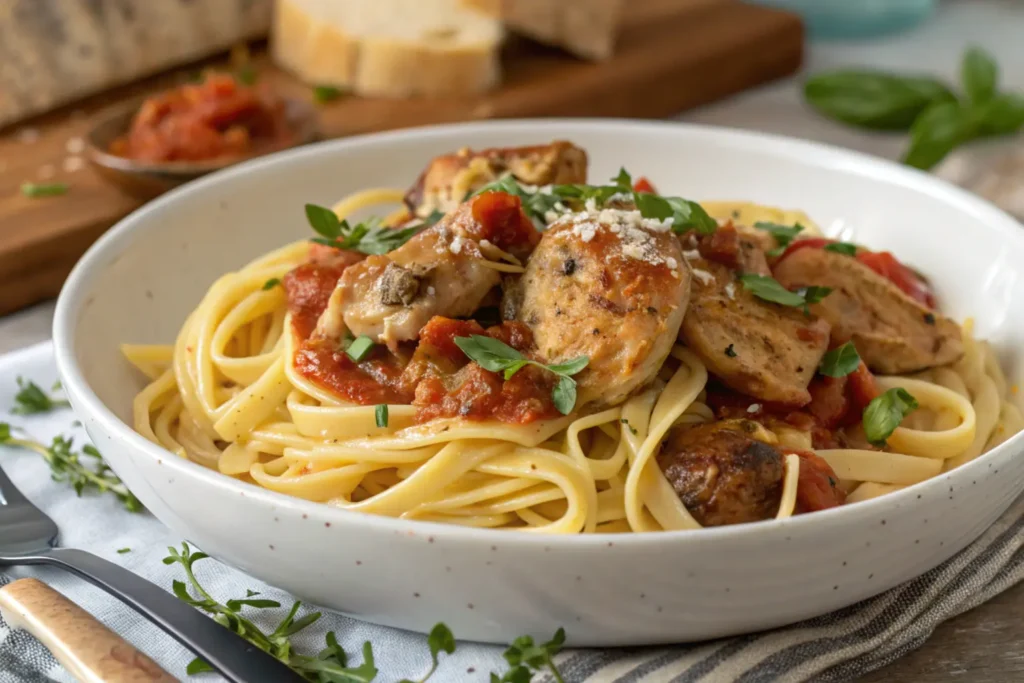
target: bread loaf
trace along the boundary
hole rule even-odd
[[[218,0],[211,2],[181,0],[1,0],[0,5],[0,126],[82,97],[184,63],[223,51],[237,42],[263,36],[269,28],[273,0]]]
[[[467,6],[475,7],[501,20],[510,29],[539,41],[562,47],[575,54],[589,59],[602,60],[612,56],[620,22],[623,0],[464,0]]]
[[[499,50],[502,32],[499,21],[462,4],[459,0],[278,0],[274,18],[271,39],[272,55],[276,62],[311,85],[330,85],[350,89],[361,95],[400,97],[415,95],[463,95],[484,91],[496,85],[500,77]]]

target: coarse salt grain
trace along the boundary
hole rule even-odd
[[[675,258],[669,256],[666,260],[666,264],[670,269],[674,270],[677,268],[678,264]]]
[[[435,288],[432,286],[428,286],[427,290],[427,294],[430,296],[434,296],[436,292]]]
[[[84,140],[80,137],[74,137],[67,140],[65,147],[66,150],[69,154],[74,155],[80,154],[84,150],[85,146]]]
[[[761,408],[761,404],[752,404],[747,408],[747,412],[751,414],[758,412]]]
[[[727,296],[731,299],[735,299],[735,283],[730,282],[725,286],[724,290]]]
[[[462,251],[463,243],[463,238],[457,234],[453,239],[449,246],[450,253],[458,254]]]

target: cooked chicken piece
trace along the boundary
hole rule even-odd
[[[711,373],[732,389],[761,400],[792,406],[804,406],[811,398],[807,388],[829,343],[829,324],[814,316],[808,317],[801,309],[774,304],[755,297],[736,280],[735,273],[721,264],[694,258],[691,262],[695,278],[689,306],[679,336],[701,359]]]
[[[854,258],[841,254],[814,248],[804,248],[793,252],[775,266],[775,278],[789,288],[810,285],[831,286],[832,293],[810,309],[831,323],[833,337],[839,341],[853,340],[859,354],[872,371],[888,374],[908,373],[954,362],[964,353],[960,327],[952,320],[917,303],[894,284]]]
[[[316,336],[340,340],[346,328],[355,336],[367,335],[394,350],[399,342],[416,339],[421,328],[434,316],[460,317],[471,315],[500,280],[500,273],[488,265],[480,247],[527,253],[540,238],[531,221],[523,214],[519,198],[502,193],[485,193],[461,205],[457,210],[386,255],[375,255],[345,269],[317,326]]]
[[[540,359],[547,363],[559,363],[585,354],[589,359],[589,366],[576,376],[579,386],[578,405],[596,403],[608,405],[618,403],[655,376],[674,343],[689,298],[690,276],[678,239],[659,222],[641,218],[638,211],[607,209],[568,216],[548,229],[528,262],[526,273],[506,294],[502,311],[531,327]]]
[[[764,275],[771,275],[764,250],[774,248],[774,239],[763,231],[735,227],[729,224],[719,227],[713,234],[700,236],[690,233],[683,238],[685,249],[690,250],[697,249],[703,258],[720,264],[738,273],[748,273]]]
[[[759,438],[767,436],[760,424],[747,420],[727,420],[692,426],[679,426],[670,431],[657,457],[660,468],[682,502],[697,521],[704,526],[715,526],[765,520],[775,516],[780,506],[785,470],[781,452]]]
[[[509,172],[521,183],[540,186],[551,184],[576,184],[586,182],[587,156],[584,150],[564,141],[556,141],[546,145],[512,148],[493,148],[475,152],[465,148],[456,153],[435,157],[405,197],[406,205],[414,215],[425,218],[435,210],[446,213],[458,206],[469,193]]]

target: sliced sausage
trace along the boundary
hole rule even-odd
[[[532,328],[538,356],[548,363],[562,362],[585,354],[590,365],[576,377],[579,385],[578,404],[616,404],[655,376],[674,344],[690,293],[690,277],[678,239],[663,225],[654,225],[634,210],[608,209],[568,215],[548,229],[529,260],[524,276],[507,291],[502,310]]]
[[[496,148],[474,151],[465,148],[453,154],[442,155],[433,159],[406,195],[405,202],[414,215],[425,218],[435,211],[447,213],[457,207],[470,193],[510,172],[521,183],[541,186],[551,184],[576,184],[586,182],[587,156],[584,150],[566,141],[556,141],[546,145],[509,148]]]
[[[811,310],[831,323],[833,336],[838,342],[853,341],[860,355],[872,371],[889,374],[907,373],[953,362],[964,353],[960,327],[952,320],[922,305],[907,295],[894,284],[854,258],[821,249],[805,248],[792,251],[775,266],[774,275],[787,288],[811,285],[829,286],[833,292],[819,303],[812,306]]]
[[[681,426],[670,431],[656,458],[660,468],[682,502],[702,526],[716,526],[758,521],[775,517],[780,505],[785,472],[783,456],[772,446],[756,437],[764,432],[760,425],[750,420],[727,420],[692,426]]]

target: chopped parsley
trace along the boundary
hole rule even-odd
[[[38,198],[58,196],[67,193],[69,189],[69,184],[61,182],[39,184],[30,182],[26,182],[21,185],[21,192],[24,196],[32,198]]]
[[[281,284],[281,280],[278,278],[271,278],[266,281],[262,287],[262,291],[268,291]]]
[[[388,404],[378,404],[375,408],[375,418],[376,426],[380,428],[384,428],[388,426],[388,421],[389,417],[388,412]]]
[[[777,247],[767,252],[769,256],[777,256],[781,255],[797,235],[805,229],[800,223],[790,226],[764,221],[755,222],[754,228],[767,232],[772,235],[776,242]]]
[[[737,357],[738,354],[736,352],[733,344],[729,344],[726,348],[724,352],[726,356],[733,358]]]
[[[327,85],[320,85],[313,88],[313,97],[316,102],[321,103],[326,103],[338,99],[348,92],[338,87]]]
[[[855,256],[857,252],[857,245],[846,242],[834,242],[826,245],[822,248],[826,251],[838,253],[849,256]]]
[[[362,335],[349,342],[345,348],[346,355],[354,362],[359,362],[365,359],[374,348],[375,344],[372,338],[366,335]]]

